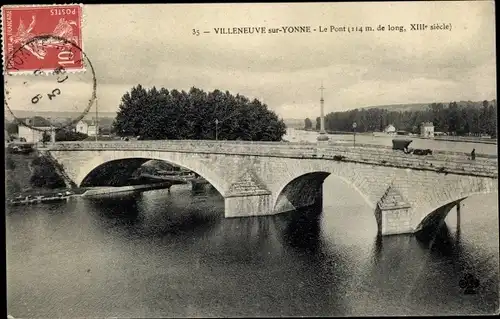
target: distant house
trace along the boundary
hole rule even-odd
[[[421,124],[420,131],[421,131],[420,134],[421,137],[430,138],[434,137],[434,126],[432,122],[424,122]]]
[[[76,132],[88,135],[89,136],[94,136],[96,135],[97,127],[93,120],[92,121],[86,120],[80,120],[76,125],[75,130]]]
[[[391,124],[387,126],[384,130],[385,133],[392,134],[396,133],[396,128]]]
[[[39,117],[33,117],[35,118],[20,119],[20,122],[25,123],[30,126],[22,124],[18,124],[18,138],[23,141],[30,143],[37,143],[43,141],[44,133],[50,134],[53,129],[53,126],[51,126],[49,121],[43,118]]]

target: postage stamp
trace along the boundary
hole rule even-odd
[[[4,83],[5,93],[4,105],[7,111],[18,123],[30,128],[35,131],[44,131],[65,128],[81,120],[89,111],[96,99],[97,82],[94,69],[91,62],[85,53],[76,44],[64,38],[50,35],[40,35],[33,38],[12,52],[4,64],[15,71],[5,71]],[[64,66],[60,65],[52,69],[38,59],[34,71],[24,70],[16,74],[16,71],[22,70],[25,61],[33,56],[25,48],[36,42],[50,42],[60,41],[65,48],[63,52],[68,52],[74,55],[78,54],[82,56],[80,63],[84,64],[89,69],[85,72],[69,72]],[[34,126],[18,115],[24,112],[34,113],[42,111],[50,111],[56,109],[65,110],[74,112],[77,117],[42,128]]]
[[[68,4],[70,5],[6,6],[2,6],[2,37],[3,49],[2,56],[4,63],[4,71],[11,74],[32,72],[36,70],[45,71],[52,71],[58,68],[63,68],[67,71],[85,71],[85,65],[82,53],[82,24],[83,6],[79,4]],[[18,51],[21,47],[24,52],[22,60],[12,58],[13,53]]]

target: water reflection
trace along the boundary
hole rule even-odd
[[[379,234],[376,235],[372,251],[372,255],[373,257],[372,259],[376,265],[382,256],[383,241],[383,237]]]
[[[417,241],[420,245],[422,247],[437,255],[448,257],[452,255],[456,247],[455,239],[452,235],[450,230],[448,226],[442,221],[433,229],[424,230],[419,232],[415,234]]]
[[[96,220],[101,222],[104,227],[114,227],[117,225],[130,226],[140,222],[138,205],[137,201],[141,198],[139,194],[134,194],[132,195],[116,195],[112,197],[89,198],[84,201],[87,210],[93,214],[95,214]],[[117,201],[119,201],[120,205],[117,205]]]
[[[90,211],[95,220],[100,226],[109,231],[111,230],[126,233],[127,236],[151,236],[155,237],[183,235],[184,236],[190,236],[203,233],[208,231],[220,221],[222,212],[215,210],[212,206],[203,205],[203,201],[196,201],[197,207],[179,207],[178,203],[174,204],[170,201],[166,201],[163,205],[154,200],[149,199],[147,194],[143,193],[137,193],[133,194],[115,195],[89,199],[85,200],[86,210]],[[199,193],[192,196],[196,200],[206,196]],[[168,196],[171,194],[163,190],[163,194]]]
[[[324,211],[315,207],[278,215],[246,218],[224,218],[224,201],[218,194],[192,194],[189,188],[173,187],[170,194],[166,190],[91,199],[79,199],[60,205],[12,208],[7,215],[8,312],[16,317],[128,317],[315,316],[440,314],[492,312],[498,305],[498,246],[485,244],[498,239],[498,230],[492,229],[497,213],[469,216],[464,209],[461,234],[454,231],[452,221],[430,236],[399,235],[381,237],[376,235],[376,223],[372,212],[356,205],[356,200],[342,199],[342,206],[335,206],[330,202],[324,203]],[[476,294],[465,296],[459,282],[468,273],[481,281]],[[328,198],[338,199],[332,185]]]
[[[303,250],[308,253],[312,254],[317,252],[320,249],[322,240],[321,236],[321,209],[317,207],[312,207],[294,211],[289,213],[285,216],[287,224],[283,235],[286,242],[292,247]]]

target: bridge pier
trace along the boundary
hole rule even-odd
[[[378,234],[383,236],[388,235],[404,234],[413,233],[414,231],[411,225],[411,214],[410,207],[406,206],[397,206],[390,209],[386,209],[378,207],[377,208],[375,213],[378,226]]]
[[[272,215],[272,196],[269,194],[261,194],[259,195],[250,195],[230,196],[224,198],[225,204],[225,218],[240,217]]]
[[[411,221],[412,216],[411,211],[411,205],[405,201],[399,192],[395,188],[391,186],[387,190],[377,205],[375,215],[377,221],[378,231],[378,235],[387,235],[400,234],[413,233]]]

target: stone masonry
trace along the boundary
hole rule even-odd
[[[257,143],[201,141],[140,141],[136,142],[101,142],[57,143],[48,151],[63,166],[66,173],[79,186],[93,172],[92,176],[99,176],[98,171],[106,163],[121,163],[141,159],[154,159],[163,160],[186,168],[199,174],[215,187],[225,199],[225,217],[240,217],[275,214],[310,205],[316,200],[325,178],[332,175],[358,191],[361,197],[375,212],[381,234],[411,233],[415,231],[426,216],[440,207],[475,194],[498,191],[498,166],[496,158],[477,156],[475,161],[468,160],[466,154],[415,156],[384,148],[372,147],[350,147],[346,146],[261,142]]]
[[[393,234],[398,234],[411,227],[411,205],[406,201],[398,190],[392,184],[387,190],[378,203],[376,210],[376,217],[379,233],[386,235]]]

